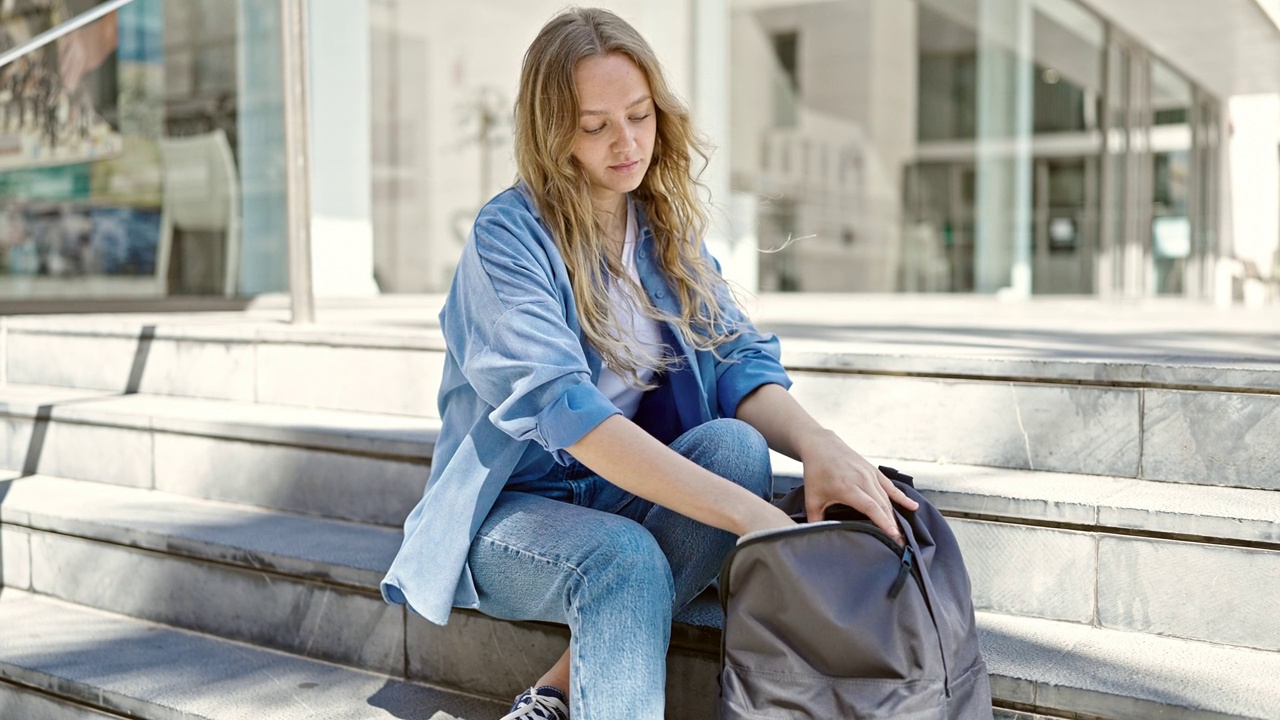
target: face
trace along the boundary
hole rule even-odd
[[[622,203],[624,194],[638,188],[649,166],[657,127],[656,112],[647,78],[641,69],[627,56],[615,53],[581,60],[574,69],[574,78],[581,109],[572,154],[588,176],[593,204],[597,210],[615,213]]]

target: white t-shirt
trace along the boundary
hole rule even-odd
[[[657,358],[662,351],[662,337],[659,323],[640,313],[627,291],[628,286],[620,282],[612,282],[609,291],[614,318],[621,324],[622,335],[641,357]],[[633,418],[643,394],[640,390],[629,387],[620,376],[607,366],[602,367],[597,387],[626,417]],[[624,270],[634,281],[639,282],[635,256],[639,235],[633,201],[628,197],[625,239],[621,257]],[[641,381],[646,382],[652,378],[653,370],[642,370],[639,375]]]

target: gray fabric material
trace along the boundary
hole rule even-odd
[[[727,559],[721,581],[725,618],[723,637],[720,710],[722,720],[831,720],[835,718],[930,720],[991,720],[992,714],[989,679],[979,648],[969,582],[957,542],[941,515],[894,470],[882,468],[921,508],[897,514],[916,569],[905,568],[901,549],[849,507],[828,513],[827,519],[841,522],[799,526],[742,542]],[[786,511],[802,521],[804,513],[803,487],[779,501]]]

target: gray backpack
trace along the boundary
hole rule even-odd
[[[914,720],[992,720],[989,678],[978,643],[969,581],[956,539],[939,512],[913,489],[910,477],[883,466],[881,470],[921,507],[912,513],[898,508],[898,520],[907,544],[902,549],[858,512],[844,506],[829,509],[825,521],[743,538],[726,560],[720,578],[721,601],[725,614],[721,654],[720,720],[835,720],[840,718]],[[778,502],[786,512],[801,523],[805,520],[802,486]]]

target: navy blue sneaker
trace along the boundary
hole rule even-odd
[[[549,686],[543,686],[536,688],[531,688],[520,694],[515,700],[510,712],[499,720],[569,720],[569,713],[566,696],[559,689]]]

